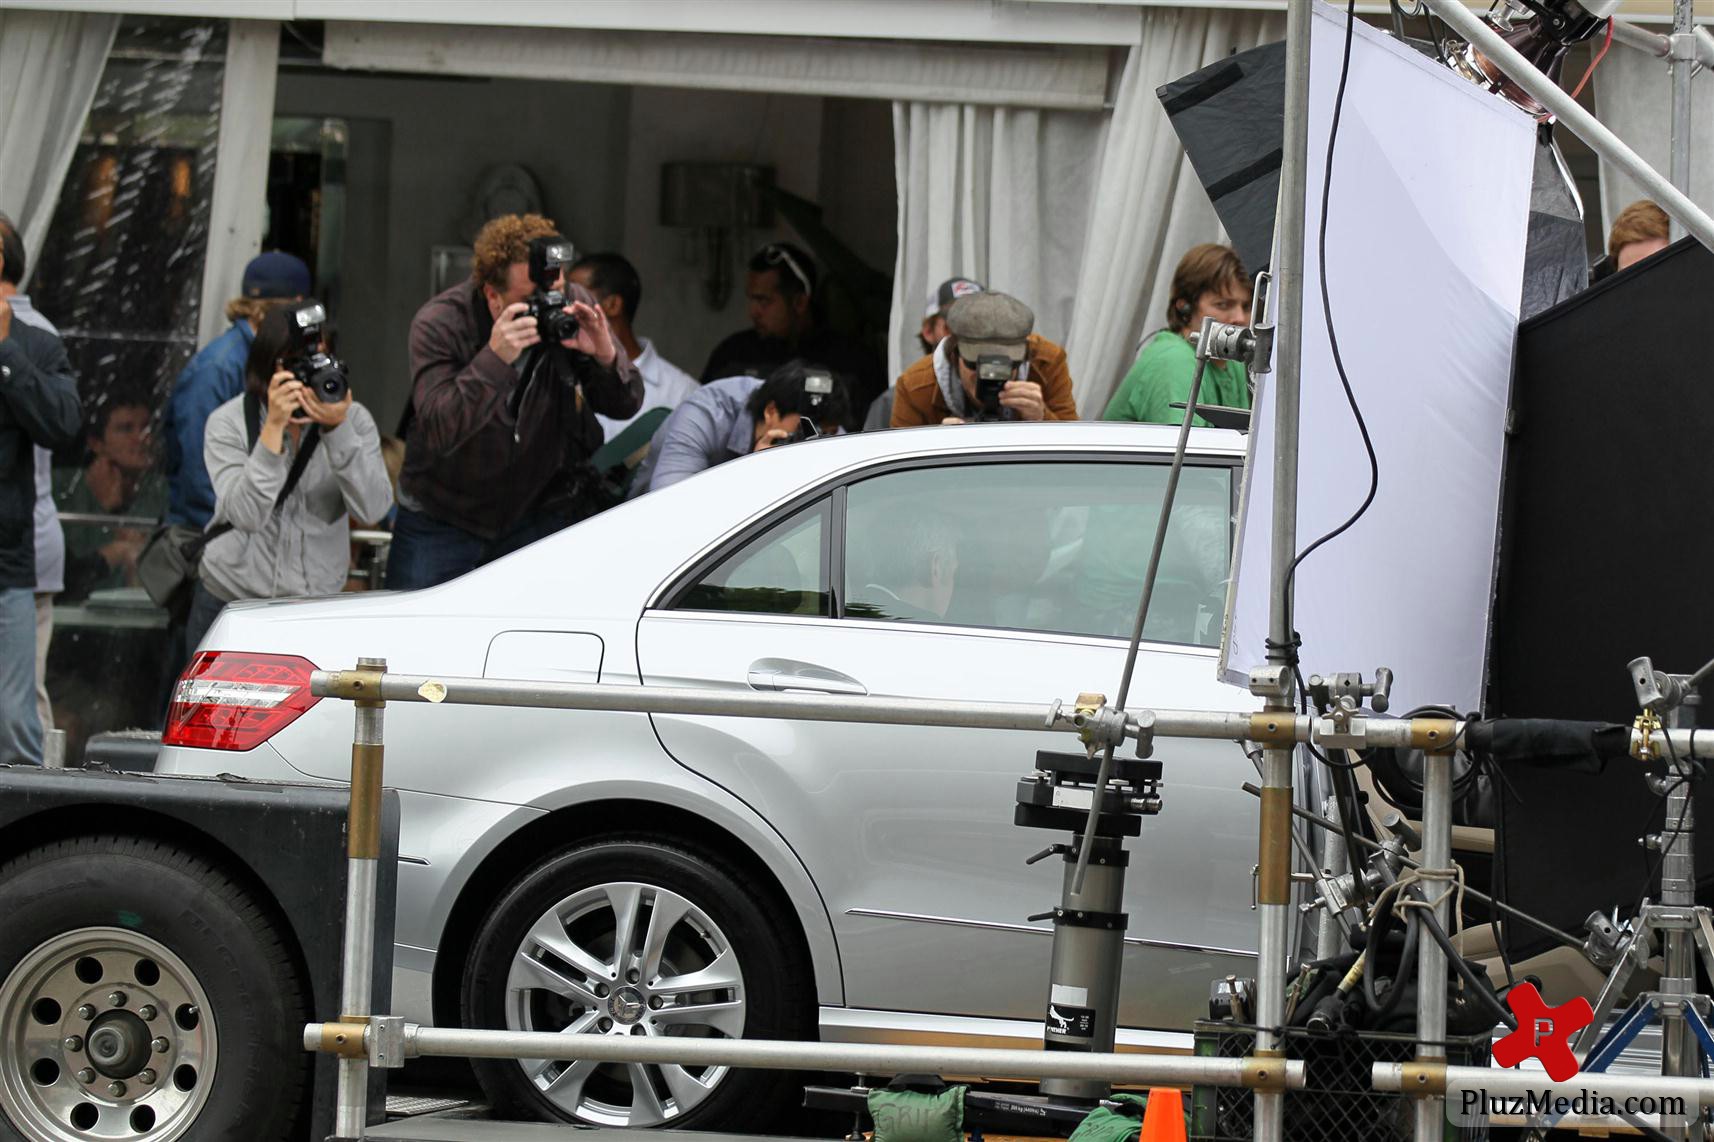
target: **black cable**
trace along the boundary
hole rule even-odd
[[[1403,947],[1386,995],[1382,997],[1375,987],[1384,967],[1381,954],[1395,910],[1396,893],[1379,901],[1372,916],[1368,917],[1368,930],[1365,948],[1366,961],[1362,981],[1364,997],[1376,1023],[1385,1018],[1395,1007],[1415,961],[1415,939],[1408,923],[1404,924],[1405,933]]]
[[[1469,964],[1458,951],[1445,931],[1432,914],[1425,909],[1412,908],[1406,911],[1417,913],[1415,918],[1441,947],[1452,967],[1484,1006],[1497,1016],[1500,1023],[1513,1030],[1517,1027],[1516,1018],[1505,1005],[1500,1002],[1486,982],[1478,979]]]
[[[1361,874],[1361,863],[1357,858],[1358,848],[1353,820],[1361,818],[1362,803],[1350,774],[1362,764],[1335,763],[1319,751],[1312,742],[1305,742],[1305,746],[1311,755],[1332,772],[1335,804],[1339,826],[1345,846],[1347,866],[1353,871],[1353,893],[1359,906],[1366,906],[1370,896],[1369,889]],[[1294,661],[1292,668],[1296,680],[1300,713],[1308,715],[1308,693],[1301,671]]]
[[[1348,82],[1355,21],[1355,0],[1348,0],[1346,27],[1339,78],[1330,128],[1319,217],[1318,253],[1318,271],[1324,320],[1337,373],[1364,444],[1370,468],[1370,486],[1362,503],[1345,522],[1316,540],[1297,554],[1288,568],[1286,579],[1286,598],[1291,601],[1296,570],[1311,553],[1351,529],[1367,511],[1377,497],[1379,476],[1378,459],[1364,418],[1345,369],[1334,324],[1328,292],[1327,247],[1330,195],[1337,140]],[[1295,646],[1270,648],[1286,651],[1294,666],[1297,660]],[[1288,606],[1288,629],[1293,629],[1289,617],[1292,608]]]

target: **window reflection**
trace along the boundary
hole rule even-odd
[[[859,482],[847,492],[845,617],[1044,631],[1128,639],[1165,489],[1167,467],[1161,464],[1009,463],[914,469]],[[1152,641],[1217,646],[1231,554],[1231,469],[1193,466],[1183,471],[1144,635]]]
[[[29,284],[33,306],[58,326],[78,379],[86,420],[82,445],[55,456],[53,482],[67,547],[66,591],[57,599],[47,678],[57,727],[67,732],[67,757],[80,757],[88,735],[105,730],[156,725],[168,682],[165,618],[136,583],[135,558],[164,511],[165,497],[156,437],[165,396],[177,374],[195,351],[225,56],[226,21],[127,16],[119,28]]]

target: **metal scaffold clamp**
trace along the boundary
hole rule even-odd
[[[1080,738],[1090,752],[1122,745],[1127,735],[1127,719],[1123,712],[1108,705],[1105,694],[1086,692],[1078,695],[1070,721],[1078,729]]]

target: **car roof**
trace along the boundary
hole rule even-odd
[[[839,483],[875,466],[903,461],[1004,456],[1022,458],[1033,452],[1062,456],[1084,451],[1107,458],[1128,453],[1159,462],[1175,449],[1179,429],[1173,426],[1117,422],[1049,422],[1045,423],[989,423],[925,427],[836,435],[742,456],[606,511],[546,540],[537,546],[599,551],[607,543],[627,542],[641,529],[688,556],[748,521],[768,514],[815,487]],[[1187,450],[1192,457],[1226,464],[1243,461],[1247,437],[1233,430],[1193,429]]]
[[[1022,459],[1034,452],[1057,456],[1084,451],[1107,458],[1128,453],[1159,462],[1175,449],[1179,429],[1175,426],[1114,422],[1046,422],[935,426],[838,435],[746,455],[615,507],[439,587],[370,599],[374,611],[428,612],[451,606],[464,613],[560,611],[580,592],[647,592],[741,527],[796,500],[811,488],[837,483],[877,465],[902,461],[1004,456]],[[1192,429],[1187,448],[1191,457],[1227,464],[1243,461],[1248,437],[1233,430]],[[298,609],[296,614],[321,613],[320,605]]]
[[[1014,451],[1020,449],[1131,449],[1153,453],[1171,452],[1175,448],[1180,426],[1108,421],[1068,421],[1064,422],[1000,422],[893,429],[825,437],[813,442],[817,449],[840,450],[843,458],[862,459],[948,452]],[[1233,430],[1193,428],[1187,450],[1197,455],[1243,456],[1248,436]]]

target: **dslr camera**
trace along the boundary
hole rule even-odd
[[[283,359],[282,364],[323,403],[337,403],[345,398],[349,390],[349,380],[345,365],[338,359],[321,349],[327,312],[321,303],[312,301],[297,305],[292,311],[288,325],[291,336],[288,353]]]
[[[568,308],[568,298],[557,288],[562,272],[575,258],[573,244],[560,238],[538,238],[531,241],[528,253],[528,274],[536,289],[526,298],[526,315],[535,319],[538,333],[543,344],[558,344],[577,335],[579,326],[578,319]]]
[[[783,443],[806,441],[821,436],[820,423],[826,414],[825,410],[834,390],[834,380],[831,374],[823,371],[810,370],[805,372],[803,390],[804,397],[796,430]]]
[[[1005,385],[1014,379],[1016,364],[1011,358],[1001,355],[982,355],[974,365],[977,376],[977,400],[980,410],[977,420],[981,422],[1008,420],[1014,418],[1013,410],[1007,409],[1000,404],[1000,397]]]

